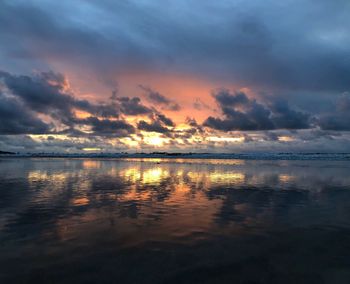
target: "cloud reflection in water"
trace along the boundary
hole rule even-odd
[[[157,250],[162,257],[168,257],[169,249],[183,261],[187,258],[182,249],[192,249],[200,259],[202,252],[198,246],[205,250],[213,246],[212,256],[220,252],[225,255],[225,249],[237,251],[237,245],[244,251],[231,254],[229,258],[243,259],[258,249],[253,239],[269,237],[259,241],[262,249],[270,246],[276,232],[293,236],[294,231],[302,229],[301,237],[314,238],[313,228],[322,228],[324,234],[330,226],[337,231],[349,230],[350,178],[348,174],[350,166],[347,162],[317,161],[260,161],[165,159],[104,160],[68,159],[2,159],[0,163],[0,240],[7,245],[1,248],[0,266],[11,270],[15,266],[17,254],[24,254],[27,261],[33,262],[31,267],[21,269],[26,276],[45,265],[45,258],[52,259],[51,267],[76,261],[85,268],[84,260],[92,264],[98,256],[114,261],[120,254],[130,262],[129,255],[124,255],[125,250],[135,250],[135,254]],[[131,267],[122,265],[120,269],[126,273]],[[135,263],[142,268],[145,263]]]

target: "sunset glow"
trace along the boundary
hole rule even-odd
[[[185,283],[306,284],[350,283],[350,221],[350,0],[4,0],[0,1],[0,283],[102,283],[178,284]]]
[[[350,72],[348,46],[346,7],[339,3],[322,6],[315,10],[311,0],[304,0],[302,12],[294,3],[275,5],[272,0],[264,4],[253,1],[249,4],[233,0],[215,4],[207,1],[203,4],[178,2],[174,13],[162,1],[128,1],[124,3],[97,3],[82,1],[52,4],[36,1],[25,3],[5,0],[0,4],[2,23],[1,33],[3,45],[0,51],[1,68],[0,73],[0,149],[15,152],[52,152],[75,153],[98,152],[151,152],[155,151],[176,152],[317,152],[350,152],[350,86],[346,74]],[[332,10],[339,21],[333,21],[327,16],[328,10]],[[59,21],[55,13],[62,10]],[[298,42],[298,48],[288,48]]]

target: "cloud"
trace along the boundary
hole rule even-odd
[[[212,108],[201,100],[200,98],[196,98],[194,104],[193,102],[193,107],[197,110],[206,110],[204,109],[212,110]]]
[[[70,88],[69,83],[63,74],[51,72],[46,72],[38,73],[35,77],[27,76],[17,76],[0,70],[0,79],[4,82],[2,87],[8,95],[6,97],[2,92],[0,98],[0,106],[2,121],[0,128],[0,134],[53,134],[53,133],[70,135],[71,137],[78,136],[88,137],[91,136],[127,137],[136,132],[135,127],[125,121],[124,116],[142,116],[146,115],[151,118],[151,122],[140,121],[137,125],[139,130],[153,132],[166,133],[170,135],[171,131],[168,127],[175,127],[175,123],[169,118],[154,109],[149,108],[143,105],[139,97],[119,97],[115,92],[110,103],[92,103],[87,100],[81,100],[76,98]],[[86,112],[90,116],[86,118],[76,117],[75,110],[81,110]],[[48,124],[39,119],[39,115],[46,115],[52,122]],[[87,126],[89,128],[82,131],[81,128]],[[60,124],[58,128],[57,123]]]
[[[72,115],[71,108],[74,103],[74,99],[70,96],[63,93],[63,82],[61,74],[55,76],[52,74],[43,73],[35,78],[27,76],[15,76],[6,72],[0,72],[0,76],[4,81],[6,87],[10,90],[13,95],[22,100],[25,105],[30,109],[39,113],[49,114],[53,116],[59,117],[63,120],[68,120]]]
[[[193,131],[196,133],[203,134],[205,133],[205,129],[201,125],[197,123],[196,119],[188,117],[186,119],[186,124],[192,127]]]
[[[289,103],[285,100],[279,99],[270,104],[270,109],[272,113],[271,119],[274,124],[276,129],[306,129],[311,127],[310,122],[310,118],[311,120],[310,114],[304,112],[291,109]]]
[[[171,119],[160,113],[155,113],[157,114],[154,114],[150,117],[151,121],[149,122],[142,120],[138,122],[137,127],[140,130],[150,132],[155,132],[165,134],[168,136],[172,136],[171,135],[175,126],[175,124]]]
[[[74,117],[73,110],[75,109],[79,109],[95,115],[106,117],[118,117],[119,113],[115,105],[93,104],[86,100],[75,99],[70,92],[67,79],[61,73],[45,72],[39,73],[36,77],[24,76],[16,76],[4,71],[0,71],[0,79],[3,79],[6,86],[11,92],[15,96],[23,101],[24,104],[33,111],[40,113],[47,114],[61,121],[69,126]]]
[[[141,130],[149,132],[154,132],[161,133],[166,134],[164,133],[169,133],[169,129],[161,124],[159,121],[154,121],[150,122],[150,123],[143,120],[142,120],[138,122],[138,129]]]
[[[160,105],[163,106],[163,109],[168,110],[175,111],[179,111],[181,108],[179,104],[163,95],[156,91],[148,87],[141,85],[138,86],[146,93],[146,95],[148,100],[152,103],[156,105]]]
[[[123,114],[130,115],[144,115],[152,113],[152,110],[141,104],[140,101],[141,101],[139,97],[135,97],[131,98],[127,97],[120,97],[116,99],[120,104],[120,109]]]
[[[230,93],[230,91],[226,89],[220,89],[212,93],[223,115],[223,118],[208,117],[203,124],[204,126],[218,130],[225,131],[232,131],[236,130],[247,131],[268,130],[279,129],[302,129],[310,127],[310,116],[305,113],[291,109],[288,103],[285,101],[280,100],[273,102],[268,106],[258,102],[254,99],[249,99],[244,92],[240,92]]]
[[[91,127],[92,132],[93,130],[94,135],[103,136],[108,135],[106,136],[119,137],[125,137],[130,135],[131,134],[135,133],[135,128],[130,124],[129,124],[123,120],[115,120],[103,119],[99,119],[95,117],[90,117],[83,120],[79,120],[79,124],[90,125]]]
[[[333,111],[325,114],[321,114],[318,120],[318,123],[321,129],[325,130],[348,131],[350,130],[350,93],[344,93],[337,98],[333,106]]]
[[[314,0],[287,1],[283,5],[279,5],[276,0],[238,2],[233,0],[216,2],[205,0],[200,2],[182,0],[176,1],[176,9],[169,9],[169,4],[161,0],[151,1],[106,1],[90,2],[78,0],[73,3],[65,1],[54,3],[13,1],[0,2],[0,33],[2,61],[10,65],[15,61],[18,66],[30,64],[59,62],[71,66],[89,67],[100,78],[107,81],[117,74],[129,69],[188,74],[214,79],[223,79],[243,85],[253,85],[292,90],[342,91],[350,89],[350,84],[346,74],[350,72],[348,27],[350,23],[348,15],[350,7],[347,0],[329,1],[321,1],[316,4]]]
[[[167,126],[174,127],[175,127],[175,123],[169,118],[164,115],[165,114],[158,114],[160,113],[156,114],[157,119]]]
[[[2,91],[0,98],[0,105],[2,120],[0,128],[0,134],[35,134],[64,133],[72,135],[85,136],[90,135],[112,135],[116,137],[128,136],[136,131],[134,127],[123,120],[120,115],[130,115],[151,114],[152,110],[142,105],[139,98],[120,97],[110,103],[92,103],[86,100],[82,100],[75,98],[69,86],[68,80],[61,73],[47,72],[38,73],[35,77],[25,76],[17,76],[0,70],[0,78],[3,82]],[[84,119],[76,117],[75,110],[83,110],[91,116]],[[53,123],[48,124],[39,119],[39,115],[47,115]],[[91,127],[89,134],[75,128],[84,125]],[[57,130],[57,123],[61,124],[60,128],[65,127],[64,130]]]
[[[0,134],[39,134],[46,133],[50,132],[50,126],[35,116],[35,114],[30,111],[23,106],[16,98],[6,97],[0,90]]]

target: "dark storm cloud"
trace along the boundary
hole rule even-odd
[[[350,93],[345,93],[338,97],[335,102],[333,111],[331,113],[321,114],[319,118],[318,123],[321,129],[326,130],[346,131],[350,131]]]
[[[245,131],[267,130],[280,129],[302,129],[310,127],[310,115],[300,111],[293,110],[286,101],[280,100],[273,102],[268,106],[260,103],[253,99],[248,98],[245,93],[241,92],[231,93],[225,89],[221,89],[213,93],[213,95],[223,115],[223,118],[216,118],[211,116],[207,118],[203,125],[217,130],[226,131],[240,130]]]
[[[6,72],[0,71],[0,79],[3,79],[6,86],[13,94],[22,100],[30,109],[39,113],[49,114],[55,118],[60,120],[64,123],[69,125],[74,116],[72,112],[74,108],[82,110],[92,114],[107,117],[118,117],[119,114],[116,107],[112,105],[94,104],[90,103],[89,101],[77,99],[65,91],[66,84],[66,80],[62,74],[50,72],[42,72],[34,78],[29,76],[16,76]]]
[[[62,74],[50,72],[42,72],[35,78],[28,76],[16,76],[0,70],[0,79],[3,79],[6,86],[12,93],[20,98],[33,110],[42,113],[51,114],[59,111],[60,116],[72,117],[72,109],[74,108],[82,110],[94,115],[105,117],[118,117],[120,113],[131,115],[148,114],[152,112],[150,109],[141,104],[140,98],[136,97],[131,98],[127,97],[117,97],[112,104],[94,104],[86,100],[81,100],[75,98],[65,90],[66,80]]]
[[[271,118],[274,124],[276,129],[305,129],[310,128],[310,115],[304,112],[291,109],[289,103],[285,100],[279,99],[271,104],[270,107],[272,114]]]
[[[171,102],[169,99],[157,92],[148,87],[141,85],[139,85],[140,88],[147,93],[148,99],[153,102],[159,104],[166,104],[166,105],[170,103]]]
[[[0,134],[40,134],[49,132],[51,126],[45,123],[35,116],[35,114],[27,109],[17,100],[15,98],[7,97],[0,92]]]
[[[213,94],[224,116],[224,119],[218,118],[210,117],[204,122],[204,126],[224,131],[241,130],[263,130],[274,129],[274,126],[270,118],[271,113],[269,109],[253,100],[249,100],[244,93],[239,93],[231,94],[228,90],[222,89]]]
[[[155,132],[165,134],[170,137],[173,131],[172,128],[175,127],[175,124],[171,119],[160,113],[155,113],[150,116],[151,122],[147,122],[143,120],[139,121],[137,125],[138,129],[141,130],[148,132]]]
[[[164,133],[169,133],[169,129],[161,124],[159,121],[154,121],[150,122],[150,123],[143,120],[139,121],[141,122],[138,122],[138,129],[141,130],[148,132],[154,132],[161,133],[166,134]]]
[[[39,74],[35,77],[25,76],[16,76],[4,71],[0,71],[0,78],[3,82],[2,91],[0,94],[0,115],[1,119],[0,130],[0,134],[42,134],[57,133],[78,136],[88,136],[95,135],[119,137],[126,136],[135,133],[135,128],[119,117],[120,114],[132,115],[145,114],[153,112],[141,104],[139,98],[130,98],[124,97],[118,98],[110,104],[97,104],[84,100],[76,99],[69,91],[65,77],[61,74],[50,72],[44,72]],[[68,127],[68,128],[62,131],[56,131],[53,125],[49,125],[45,123],[38,118],[38,114],[44,114]],[[76,109],[82,110],[90,114],[90,117],[83,119],[76,117],[74,111]],[[86,133],[74,128],[82,125],[90,126],[92,133]],[[166,121],[167,117],[158,116],[168,123],[172,121]],[[6,96],[4,92],[8,93]]]
[[[350,83],[347,75],[350,71],[349,29],[350,23],[349,17],[350,5],[347,0],[329,1],[301,0],[280,2],[275,0],[259,1],[227,1],[214,2],[207,0],[201,2],[180,0],[172,4],[162,1],[104,1],[94,2],[79,1],[41,2],[0,1],[0,38],[3,44],[1,49],[6,59],[10,57],[18,61],[48,59],[89,66],[101,76],[106,78],[115,71],[119,72],[127,68],[147,68],[147,70],[185,72],[212,78],[224,78],[236,82],[251,85],[260,85],[288,89],[345,91],[350,88]]]
[[[86,100],[77,100],[75,99],[72,105],[72,106],[76,108],[87,112],[94,115],[103,117],[108,118],[115,118],[119,117],[120,113],[120,110],[118,105],[114,104],[94,104]]]
[[[156,91],[155,91],[148,87],[141,85],[138,86],[146,93],[147,97],[148,100],[152,103],[156,105],[162,105],[164,109],[175,111],[179,111],[181,108],[179,104],[170,99]]]
[[[163,114],[156,114],[158,120],[160,121],[167,126],[174,127],[175,127],[175,123],[169,118],[167,117]]]
[[[21,134],[25,133],[36,134],[45,134],[52,133],[65,134],[71,136],[89,136],[96,135],[100,136],[123,137],[128,136],[135,133],[135,128],[119,116],[122,115],[134,116],[143,115],[147,115],[153,120],[149,123],[142,121],[137,125],[140,130],[170,134],[171,130],[167,127],[175,127],[175,123],[169,118],[155,110],[142,105],[140,97],[119,97],[115,93],[110,104],[97,104],[84,100],[77,99],[69,92],[67,79],[61,74],[50,72],[44,72],[39,74],[35,77],[25,76],[16,76],[4,71],[0,71],[0,77],[9,96],[1,94],[0,99],[0,106],[2,121],[0,128],[0,134]],[[64,130],[56,131],[53,125],[49,125],[45,123],[38,118],[38,114],[45,114],[57,121],[68,127]],[[75,108],[89,113],[90,117],[83,119],[76,117],[74,112]],[[91,128],[89,133],[76,129],[77,126],[88,126]]]
[[[250,102],[247,96],[242,92],[237,92],[233,95],[227,90],[226,89],[222,89],[215,93],[215,91],[213,95],[220,106],[222,108],[233,106],[240,106],[248,104]]]
[[[186,119],[186,123],[190,126],[195,127],[199,127],[198,123],[197,122],[194,118],[187,117]]]
[[[186,124],[192,127],[192,129],[195,129],[195,132],[203,133],[204,131],[203,127],[197,123],[197,121],[193,118],[187,117],[186,120]]]
[[[141,104],[141,101],[139,97],[131,97],[133,98],[125,97],[120,97],[116,99],[120,104],[120,109],[123,114],[130,115],[136,115],[134,116],[140,115],[144,115],[152,113],[152,110]]]
[[[71,117],[71,106],[74,101],[72,97],[62,93],[63,83],[61,76],[57,75],[57,76],[42,74],[44,76],[34,79],[28,76],[17,76],[4,72],[0,72],[0,76],[9,90],[17,97],[21,99],[29,108],[36,112],[55,115],[62,117]],[[54,84],[49,83],[46,79],[49,77],[53,80]]]
[[[79,121],[80,124],[89,125],[91,126],[91,130],[95,133],[93,134],[103,136],[124,137],[128,136],[131,134],[135,133],[135,130],[133,126],[122,120],[99,119],[95,117],[89,117],[89,118],[82,120]]]

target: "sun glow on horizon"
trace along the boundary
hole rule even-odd
[[[152,145],[158,147],[160,147],[164,145],[165,141],[165,139],[160,137],[156,135],[147,137],[144,138],[144,142],[147,144]]]

